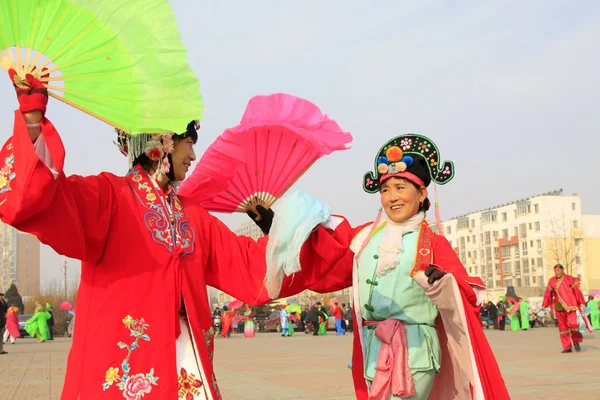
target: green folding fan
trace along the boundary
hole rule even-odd
[[[50,96],[89,114],[117,128],[132,134],[145,133],[184,132],[189,121],[200,119],[203,107],[198,80],[188,65],[186,51],[181,41],[170,4],[165,0],[0,0],[0,66],[7,71],[11,68],[17,70],[16,84],[23,85],[26,74],[31,73],[42,81],[48,89]]]

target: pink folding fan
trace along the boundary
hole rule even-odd
[[[190,177],[184,181],[179,192],[183,196],[193,197],[209,211],[230,213],[237,212],[256,211],[256,206],[260,205],[268,209],[300,178],[316,160],[337,150],[344,150],[350,147],[352,139],[350,134],[341,130],[337,123],[321,113],[318,107],[306,100],[285,94],[274,94],[269,96],[256,96],[250,100],[239,125],[224,131],[206,151]]]

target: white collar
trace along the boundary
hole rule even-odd
[[[382,276],[386,274],[388,270],[396,268],[399,261],[399,254],[403,252],[402,241],[403,235],[413,232],[418,231],[425,217],[424,212],[419,212],[405,221],[398,223],[392,221],[386,217],[386,225],[383,229],[383,235],[381,243],[378,248],[377,276]]]

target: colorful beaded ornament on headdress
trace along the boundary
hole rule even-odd
[[[133,163],[140,155],[145,154],[153,161],[160,161],[158,168],[156,172],[157,177],[160,175],[169,173],[170,165],[168,157],[173,151],[173,133],[159,134],[145,134],[131,135],[116,128],[117,139],[114,143],[119,149],[122,154],[128,157],[130,171],[133,167]],[[200,125],[199,121],[193,121],[195,130],[200,130]]]
[[[450,161],[441,162],[437,146],[427,137],[416,134],[406,134],[394,138],[389,141],[379,150],[375,159],[375,172],[369,172],[364,175],[363,188],[366,192],[371,194],[378,193],[380,189],[380,178],[384,175],[392,175],[410,170],[418,158],[423,159],[432,182],[442,185],[448,183],[454,176],[454,164]]]

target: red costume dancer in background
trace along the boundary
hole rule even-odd
[[[232,324],[233,322],[233,318],[235,315],[237,310],[236,309],[228,310],[227,306],[223,306],[223,313],[221,318],[222,320],[222,331],[221,336],[225,338],[226,337],[230,337],[231,333],[233,330]]]
[[[19,309],[13,306],[9,308],[6,317],[7,322],[6,323],[6,330],[3,338],[2,339],[5,344],[9,339],[13,345],[15,343],[15,339],[21,337],[19,330],[19,322],[17,312],[18,314]]]
[[[582,334],[579,331],[579,326],[577,314],[581,307],[585,307],[585,299],[579,287],[579,280],[572,276],[564,274],[564,268],[561,264],[557,264],[554,268],[555,276],[549,280],[545,293],[542,307],[546,308],[553,305],[557,320],[563,353],[571,353],[573,345],[576,351],[580,352],[580,344],[583,340]]]

